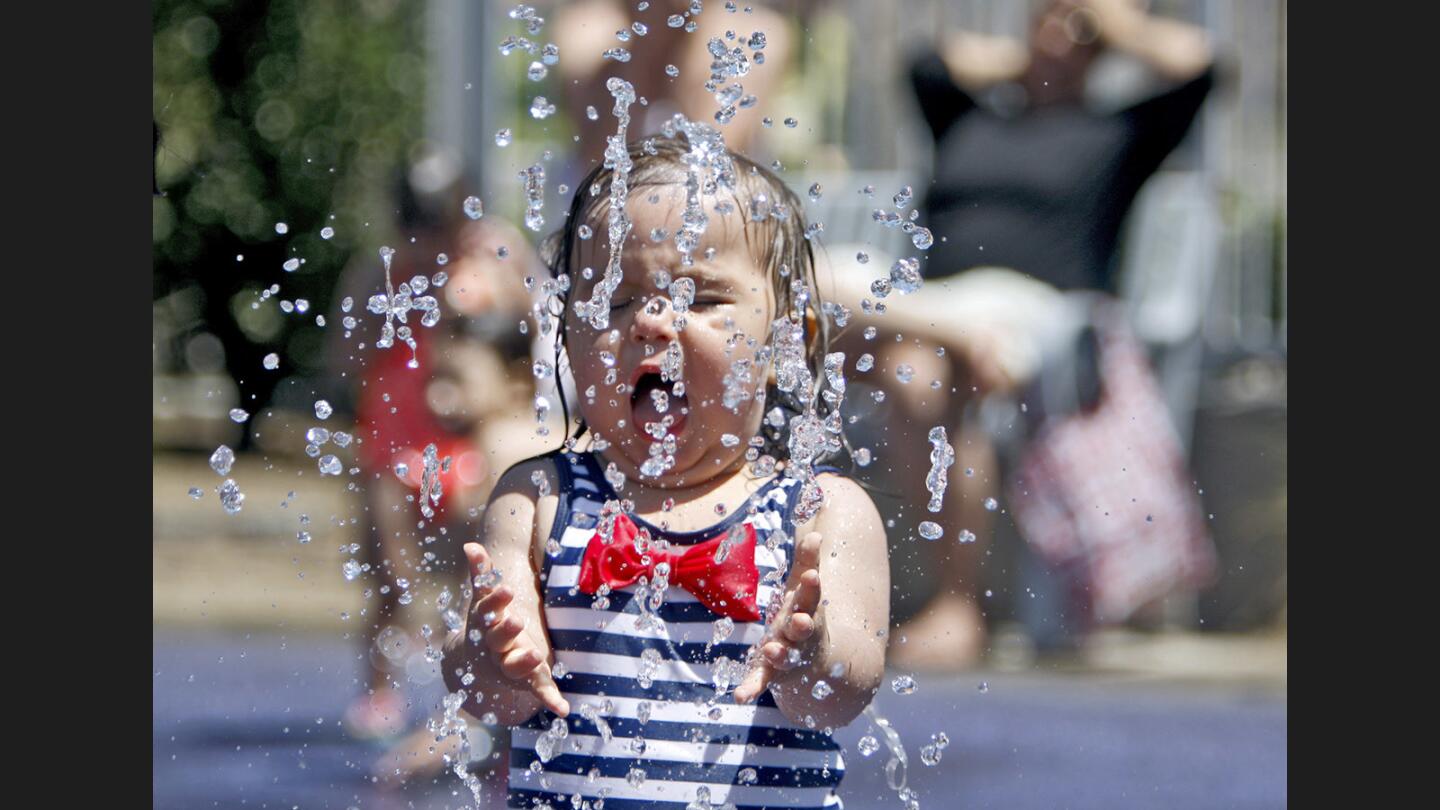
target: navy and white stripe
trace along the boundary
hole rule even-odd
[[[767,691],[753,705],[737,706],[729,694],[716,700],[711,668],[722,656],[738,662],[764,634],[764,622],[736,622],[731,636],[712,646],[714,622],[721,618],[682,588],[670,586],[656,615],[663,621],[662,629],[636,629],[635,585],[611,592],[608,606],[595,609],[596,596],[578,591],[580,563],[606,500],[616,500],[593,453],[551,453],[559,478],[559,504],[552,536],[561,551],[546,558],[542,574],[545,617],[557,662],[566,672],[557,682],[571,706],[567,733],[548,762],[541,762],[535,744],[555,718],[545,710],[513,730],[509,778],[511,808],[582,806],[603,796],[605,810],[685,810],[705,787],[714,806],[731,803],[742,810],[765,808],[842,808],[836,792],[844,767],[839,745],[823,733],[786,720]],[[685,533],[667,531],[631,516],[654,537],[680,547],[711,539],[741,522],[752,523],[757,536],[758,602],[763,611],[782,584],[793,556],[792,496],[798,482],[776,476],[724,520],[705,530]],[[661,654],[649,688],[640,686],[641,655],[650,648]],[[599,724],[581,714],[585,705],[593,706],[611,736],[607,743]],[[644,781],[633,786],[626,778],[637,767],[645,773]],[[650,719],[642,725],[638,719],[641,703],[650,703]],[[774,550],[765,542],[780,530]]]

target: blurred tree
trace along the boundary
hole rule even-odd
[[[275,384],[287,374],[313,375],[322,361],[316,315],[328,312],[335,280],[353,250],[375,250],[389,235],[392,221],[391,178],[422,137],[426,62],[423,51],[424,7],[420,0],[157,0],[153,5],[153,110],[157,129],[156,180],[163,195],[153,198],[154,299],[185,289],[199,290],[199,327],[221,338],[228,370],[239,384],[247,411],[268,403]],[[307,313],[282,313],[278,301],[308,300]],[[264,371],[261,358],[274,351],[282,358],[278,371]],[[277,295],[261,303],[260,291],[279,283]],[[293,273],[282,268],[292,257],[302,262]],[[333,239],[320,237],[324,227],[334,228]]]

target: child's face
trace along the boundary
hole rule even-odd
[[[694,265],[683,268],[674,240],[685,202],[682,185],[645,186],[631,191],[627,210],[633,224],[622,255],[623,280],[612,296],[609,329],[598,331],[573,313],[574,301],[589,300],[607,265],[609,253],[604,209],[590,224],[596,235],[577,244],[566,323],[568,351],[580,396],[580,412],[593,432],[611,443],[604,456],[631,480],[667,489],[697,485],[741,462],[748,440],[758,432],[764,408],[754,402],[755,389],[764,387],[768,369],[753,369],[747,388],[751,396],[734,411],[724,406],[725,377],[737,360],[751,360],[767,339],[775,305],[769,280],[744,240],[742,205],[723,215],[707,203],[708,229],[694,253]],[[675,465],[660,476],[642,478],[639,472],[657,438],[645,432],[646,423],[660,422],[667,414],[675,418],[668,431],[676,437]],[[667,291],[658,288],[656,278],[668,272],[671,279],[692,278],[696,292],[682,330],[676,330],[677,316]],[[672,339],[683,349],[684,396],[675,396],[672,383],[663,383],[658,372]],[[659,412],[651,391],[668,394],[668,411]],[[666,237],[657,243],[651,239],[653,229],[663,229]],[[726,448],[721,436],[738,436],[739,442]],[[594,268],[591,279],[582,278],[584,267]],[[613,364],[613,380],[605,382]]]

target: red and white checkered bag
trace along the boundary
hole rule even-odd
[[[1099,400],[1092,409],[1072,413],[1044,424],[1021,454],[1017,474],[1009,488],[1009,501],[1021,534],[1043,559],[1069,576],[1075,597],[1097,624],[1123,622],[1139,607],[1178,588],[1197,588],[1212,583],[1216,568],[1215,551],[1203,520],[1197,493],[1187,474],[1180,445],[1144,352],[1113,307],[1096,319],[1101,380]]]

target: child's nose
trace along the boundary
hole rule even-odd
[[[631,329],[632,335],[637,342],[664,341],[673,340],[676,336],[676,331],[674,327],[675,313],[668,299],[662,296],[656,296],[649,299],[635,316]]]

